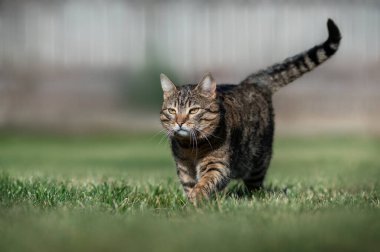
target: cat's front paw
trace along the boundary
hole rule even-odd
[[[197,206],[197,202],[198,203],[202,201],[207,200],[209,198],[207,193],[199,187],[195,187],[189,192],[188,197],[189,201],[194,205]]]

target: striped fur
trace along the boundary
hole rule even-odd
[[[180,87],[175,86],[165,75],[161,74],[161,83],[164,93],[164,100],[160,116],[161,122],[170,139],[172,151],[177,167],[177,173],[185,193],[191,202],[195,203],[201,199],[207,199],[214,193],[223,189],[231,179],[242,179],[249,190],[254,190],[262,187],[265,176],[271,160],[274,129],[274,116],[272,102],[272,94],[281,87],[284,86],[325,61],[337,51],[341,37],[339,30],[333,21],[329,19],[328,24],[329,37],[327,41],[307,51],[250,76],[239,85],[217,85],[210,74],[206,74],[200,83],[184,85]]]
[[[323,43],[316,46],[304,52],[289,58],[285,59],[282,63],[276,64],[266,69],[253,74],[243,81],[243,83],[261,85],[269,89],[272,94],[282,87],[300,77],[304,74],[312,70],[331,57],[338,49],[340,43],[341,37],[340,31],[334,22],[330,19],[328,19],[327,26],[329,35],[327,40]]]

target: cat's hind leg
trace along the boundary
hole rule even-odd
[[[257,191],[263,188],[263,184],[264,178],[246,178],[248,179],[244,179],[243,181],[248,190],[251,192]]]
[[[268,169],[271,157],[271,155],[267,155],[267,157],[261,159],[261,160],[254,162],[254,166],[252,170],[250,171],[249,171],[248,175],[243,178],[243,181],[245,185],[249,191],[255,191],[259,190],[263,187],[263,183]]]

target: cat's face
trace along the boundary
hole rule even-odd
[[[216,84],[210,73],[206,74],[198,85],[186,85],[181,87],[177,87],[163,74],[161,74],[161,84],[164,95],[164,100],[160,116],[161,122],[169,135],[179,138],[206,138],[212,134],[212,133],[218,125],[220,117],[219,112],[219,106],[216,99]]]

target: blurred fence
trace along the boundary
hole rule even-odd
[[[212,71],[218,82],[237,82],[252,72],[306,49],[324,40],[327,35],[325,24],[328,17],[332,17],[341,28],[343,35],[342,46],[336,57],[317,70],[281,92],[275,98],[279,129],[289,132],[351,131],[380,132],[378,112],[380,105],[380,2],[376,1],[215,1],[90,1],[2,0],[0,7],[0,127],[5,128],[29,128],[63,130],[155,129],[159,127],[158,117],[154,113],[158,111],[161,97],[158,78],[159,71],[170,72],[178,83],[196,82],[205,71]],[[154,101],[148,111],[140,112],[145,102]],[[130,99],[137,98],[141,103],[127,103]]]

